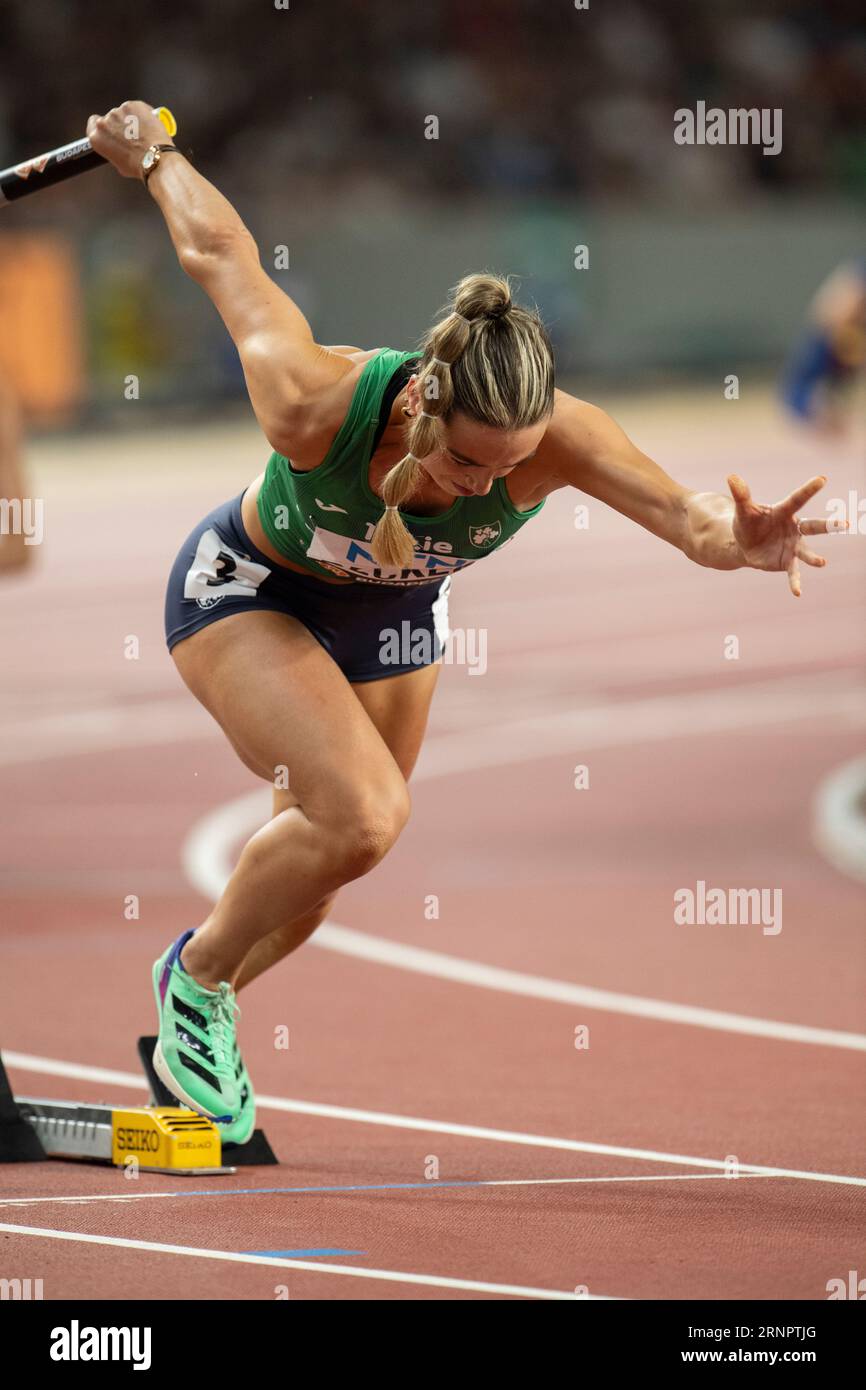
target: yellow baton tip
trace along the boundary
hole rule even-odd
[[[177,132],[177,122],[172,112],[167,107],[160,107],[155,111],[158,117],[164,126],[169,136],[172,139]]]

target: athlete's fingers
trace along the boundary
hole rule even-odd
[[[792,558],[787,570],[788,581],[791,592],[794,596],[799,598],[801,596],[800,575],[799,563],[796,554]]]
[[[847,520],[834,518],[812,518],[799,521],[799,528],[801,535],[808,535],[842,533],[849,529],[849,524]]]
[[[744,479],[738,475],[732,474],[727,477],[727,483],[732,496],[738,507],[745,508],[753,504],[750,490]]]
[[[796,548],[796,555],[808,565],[816,567],[824,567],[827,563],[826,558],[813,551],[802,542],[799,542]]]
[[[812,478],[795,490],[788,496],[776,504],[775,510],[783,514],[792,515],[818,492],[823,488],[827,481],[827,477],[823,474]]]

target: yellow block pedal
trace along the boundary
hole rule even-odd
[[[112,1140],[111,1163],[123,1166],[133,1155],[142,1167],[166,1171],[219,1170],[221,1166],[221,1139],[216,1124],[191,1110],[179,1107],[136,1107],[127,1109],[111,1108]]]
[[[77,1158],[123,1166],[134,1158],[140,1168],[167,1174],[208,1176],[234,1173],[236,1168],[221,1166],[222,1150],[220,1133],[213,1122],[183,1107],[125,1107],[26,1098],[16,1098],[20,1114],[36,1131],[48,1156],[63,1158]]]

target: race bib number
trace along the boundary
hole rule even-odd
[[[254,599],[260,584],[272,573],[269,568],[255,562],[225,544],[214,529],[209,528],[200,535],[193,561],[186,575],[184,586],[184,598],[197,601],[199,607],[208,608],[229,595]]]
[[[317,526],[307,550],[307,555],[334,574],[372,583],[403,585],[430,583],[450,575],[472,563],[471,559],[416,551],[412,566],[405,568],[382,566],[373,558],[369,542],[350,538]]]

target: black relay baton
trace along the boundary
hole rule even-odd
[[[92,149],[90,139],[85,137],[0,171],[0,208],[107,162]],[[177,130],[176,119],[167,107],[157,107],[154,112],[164,126],[169,136],[173,138]]]

